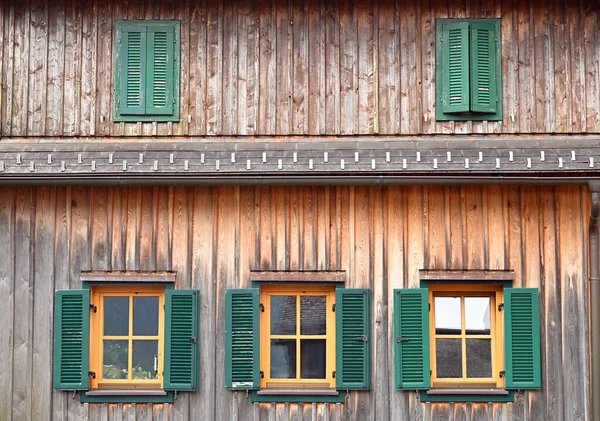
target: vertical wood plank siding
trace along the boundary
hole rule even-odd
[[[597,1],[551,0],[538,1],[482,0],[342,0],[328,1],[306,0],[280,1],[255,0],[201,1],[148,1],[6,0],[0,6],[0,129],[1,136],[109,136],[290,135],[485,133],[579,133],[600,131],[599,6]],[[113,123],[114,21],[118,19],[181,19],[181,121],[173,123]],[[501,18],[502,63],[504,109],[502,122],[435,122],[435,18]]]
[[[308,187],[49,187],[0,189],[0,240],[4,248],[0,256],[0,361],[0,420],[55,420],[186,419],[202,414],[207,419],[219,421],[316,420],[480,420],[527,421],[532,420],[589,421],[588,351],[587,296],[587,220],[590,210],[588,189],[576,186],[562,187]],[[394,389],[393,322],[393,288],[418,286],[418,269],[515,269],[517,286],[540,287],[542,316],[543,390],[519,392],[512,404],[421,404],[414,393]],[[67,392],[51,390],[53,290],[80,287],[79,272],[92,269],[149,269],[177,271],[177,287],[201,290],[199,389],[196,393],[180,393],[173,405],[82,405]],[[223,359],[224,291],[231,287],[249,287],[249,270],[345,270],[349,276],[347,285],[372,289],[372,391],[349,393],[345,404],[252,404],[245,394],[224,390]]]

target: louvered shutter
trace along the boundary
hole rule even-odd
[[[225,331],[225,378],[226,388],[236,390],[258,389],[260,385],[259,373],[260,369],[259,362],[260,351],[259,342],[259,289],[255,288],[248,289],[226,289],[225,306],[226,310]]]
[[[145,110],[147,115],[172,115],[174,110],[174,100],[173,96],[174,84],[174,44],[175,28],[172,26],[163,26],[159,27],[147,27],[147,37],[148,47],[147,51],[148,67],[146,83],[146,89]]]
[[[442,113],[468,112],[470,108],[469,83],[469,24],[465,22],[460,23],[451,23],[442,25],[442,94]]]
[[[164,390],[192,391],[197,389],[198,338],[199,316],[199,290],[166,290],[165,316],[164,365]]]
[[[506,389],[541,389],[540,335],[539,293],[537,288],[504,288],[504,297],[505,352],[506,356]]]
[[[54,332],[54,389],[83,390],[88,389],[89,351],[89,290],[58,290],[55,295]]]
[[[471,40],[471,110],[474,112],[495,113],[497,109],[496,53],[497,49],[496,45],[497,41],[496,26],[494,23],[472,23],[470,28]]]
[[[369,289],[351,289],[337,288],[336,293],[336,388],[343,390],[368,390],[370,386],[370,297]]]
[[[396,379],[396,388],[404,390],[421,390],[430,388],[430,362],[428,289],[422,288],[420,289],[400,289],[394,290],[394,336]]]
[[[143,26],[129,26],[123,25],[121,29],[120,39],[118,41],[120,44],[120,56],[118,60],[120,64],[120,95],[118,107],[120,115],[141,115],[145,114],[146,102],[145,98],[146,80],[147,47],[146,28]]]

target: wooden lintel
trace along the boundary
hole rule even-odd
[[[327,282],[344,283],[347,277],[345,271],[254,271],[250,273],[250,281],[283,282]]]
[[[513,270],[420,270],[419,275],[421,280],[440,280],[463,281],[513,281],[515,278],[515,274]]]
[[[87,272],[82,272],[80,277],[81,281],[94,282],[114,282],[133,283],[137,282],[168,283],[174,283],[176,278],[176,272],[166,271],[89,271]]]

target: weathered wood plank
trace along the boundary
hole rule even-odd
[[[600,129],[600,112],[599,108],[600,94],[600,77],[598,68],[600,64],[599,51],[596,47],[599,41],[598,34],[598,7],[593,5],[589,5],[583,4],[583,28],[584,32],[583,36],[585,64],[585,87],[586,109],[586,119],[587,125],[584,129],[585,131],[598,132]]]
[[[81,76],[79,65],[81,50],[82,37],[81,32],[82,19],[80,5],[81,3],[72,0],[67,4],[65,16],[65,44],[64,48],[65,60],[63,79],[63,85],[64,89],[62,106],[64,107],[62,114],[63,118],[62,135],[69,136],[73,136],[79,134],[80,112],[80,85],[79,81]],[[55,110],[47,110],[51,113]]]
[[[96,73],[95,82],[96,91],[91,94],[95,94],[95,112],[93,116],[95,120],[94,128],[95,132],[98,136],[109,136],[111,132],[113,118],[114,100],[113,54],[113,43],[112,45],[114,24],[113,17],[113,7],[112,2],[107,2],[99,1],[96,6],[97,14],[97,20],[96,24],[97,32],[96,61],[92,64]]]
[[[315,63],[315,67],[309,67],[309,36],[307,0],[292,0],[290,9],[291,39],[290,45],[291,65],[291,100],[290,133],[297,134],[306,134],[308,130],[309,112],[308,112],[310,104],[318,99],[318,97],[309,96],[309,74],[314,73],[320,74],[320,63]],[[318,121],[318,115],[315,115],[315,121]],[[318,42],[314,46],[319,47]]]
[[[292,115],[292,38],[292,33],[289,2],[274,2],[275,26],[275,59],[276,65],[275,80],[275,84],[269,87],[275,91],[266,95],[276,97],[275,130],[284,135],[291,133]]]
[[[461,200],[464,204],[465,208],[463,211],[465,215],[464,234],[466,239],[465,244],[465,255],[466,267],[470,269],[479,269],[484,268],[485,255],[484,240],[484,230],[482,194],[482,190],[481,186],[470,186],[461,188]]]
[[[223,134],[233,134],[237,133],[238,129],[237,123],[238,119],[238,56],[239,49],[238,44],[238,36],[237,17],[238,13],[236,1],[224,1],[222,12],[223,39],[222,44],[222,58],[223,62],[222,67],[222,109],[221,126]]]
[[[47,43],[48,37],[48,8],[43,0],[32,0],[31,4],[29,37],[31,45],[29,52],[28,79],[29,77],[27,113],[28,113],[26,134],[40,136],[45,134],[46,98],[47,98],[46,83],[48,56],[48,47]]]
[[[303,206],[301,210],[302,214],[301,225],[302,238],[300,240],[302,245],[301,250],[301,266],[303,270],[316,270],[317,256],[317,239],[318,233],[316,228],[318,212],[316,198],[314,195],[314,187],[300,187],[299,194],[300,200]]]
[[[566,21],[568,30],[568,37],[570,56],[569,55],[570,75],[571,103],[571,126],[568,131],[579,133],[587,127],[586,119],[585,98],[585,74],[583,31],[583,22],[580,13],[580,5],[573,2],[567,2],[565,6]]]
[[[504,221],[505,221],[502,195],[504,191],[498,186],[489,186],[484,189],[484,215],[485,221],[484,225],[485,233],[485,248],[487,252],[485,259],[486,262],[485,267],[491,269],[505,269],[505,242],[504,235],[505,229]]]
[[[276,45],[277,41],[276,28],[277,24],[275,16],[275,5],[269,0],[257,0],[257,9],[260,15],[259,42],[260,54],[258,84],[259,89],[258,127],[258,134],[266,134],[275,132],[277,101],[276,93],[277,89],[275,82],[277,50]]]
[[[326,132],[325,126],[327,121],[326,110],[326,50],[327,46],[325,18],[325,7],[320,0],[306,0],[305,7],[307,10],[307,31],[308,55],[306,63],[307,67],[307,80],[308,96],[306,117],[304,123],[306,127],[306,132],[310,134],[322,134]]]
[[[375,40],[374,35],[375,30],[374,19],[373,2],[359,2],[355,7],[355,16],[357,24],[356,29],[358,35],[358,45],[356,49],[358,59],[354,66],[358,74],[357,109],[358,126],[357,129],[359,133],[374,133],[375,129],[374,125],[375,119],[374,69],[374,44]]]
[[[110,241],[111,237],[110,231],[111,225],[111,217],[110,213],[112,203],[110,202],[109,189],[106,187],[94,187],[92,193],[92,205],[91,209],[92,215],[92,226],[91,230],[92,234],[92,270],[110,270],[111,245]]]
[[[359,88],[358,83],[358,74],[357,58],[358,54],[356,42],[357,36],[357,19],[353,2],[346,0],[340,0],[339,13],[339,39],[340,51],[339,55],[340,87],[339,99],[340,103],[340,133],[345,135],[356,134],[358,131],[358,103],[357,92]]]
[[[12,67],[13,78],[12,97],[11,109],[7,117],[11,119],[11,135],[27,135],[28,113],[29,75],[30,57],[29,48],[30,50],[30,3],[27,1],[22,4],[26,7],[15,8],[14,15],[14,51],[12,61],[8,67]]]
[[[86,136],[94,135],[96,130],[96,102],[97,80],[96,67],[97,69],[97,49],[98,31],[97,20],[98,6],[96,0],[82,3],[81,23],[82,27],[81,62],[81,77],[80,81],[81,91],[79,99],[81,103],[80,123],[79,125],[80,129],[78,134]]]
[[[448,253],[447,246],[448,240],[446,236],[447,230],[439,228],[444,226],[446,222],[445,209],[445,195],[443,186],[428,186],[424,188],[424,199],[425,201],[423,218],[426,242],[426,267],[429,269],[442,269],[447,268],[447,257]]]

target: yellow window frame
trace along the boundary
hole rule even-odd
[[[504,334],[503,317],[497,306],[503,302],[503,285],[499,284],[434,284],[429,286],[429,301],[431,305],[430,330],[430,364],[432,372],[431,382],[432,388],[496,388],[500,389],[505,387],[505,378],[500,376],[500,371],[504,371]],[[462,378],[438,378],[436,360],[436,338],[446,338],[461,339],[462,361]],[[467,338],[486,339],[491,339],[491,350],[492,378],[466,378],[466,342]],[[437,296],[456,297],[461,297],[461,335],[452,335],[436,334],[435,327],[435,317],[436,313],[435,300]],[[490,335],[466,335],[465,310],[465,297],[490,297]]]
[[[162,388],[163,382],[164,358],[164,320],[165,288],[158,286],[100,286],[91,288],[90,298],[91,304],[96,306],[96,311],[90,313],[90,371],[95,372],[96,376],[91,378],[91,389],[157,389]],[[144,296],[158,296],[159,316],[158,336],[133,336],[133,297],[142,297]],[[138,379],[131,379],[132,374],[133,340],[158,340],[158,370],[157,379],[144,380]],[[108,296],[129,297],[129,334],[125,336],[117,336],[103,335],[104,329],[104,313],[103,298]],[[128,366],[127,379],[103,379],[103,342],[105,340],[128,340]]]
[[[262,373],[260,381],[260,388],[335,388],[336,382],[333,374],[336,365],[335,322],[335,314],[332,309],[335,302],[335,286],[289,285],[261,285],[260,301],[265,311],[260,313],[260,369]],[[292,339],[296,339],[296,379],[271,379],[270,360],[271,362],[270,347],[271,339]],[[326,335],[300,335],[300,296],[326,296]],[[289,296],[294,294],[298,297],[296,301],[296,335],[271,335],[270,329],[271,325],[270,321],[271,317],[270,298],[274,296]],[[325,379],[301,379],[301,362],[300,339],[326,339],[326,354]]]

